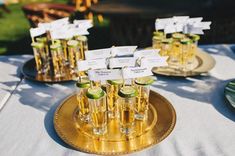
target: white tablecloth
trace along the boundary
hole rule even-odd
[[[223,93],[224,86],[230,80],[235,78],[235,53],[231,50],[229,45],[207,45],[209,46],[201,46],[212,55],[216,61],[216,65],[207,75],[184,79],[180,78],[166,77],[159,76],[157,81],[153,84],[152,89],[164,96],[173,104],[177,114],[177,123],[172,133],[164,140],[159,144],[139,152],[134,153],[130,155],[187,156],[234,156],[235,152],[235,114],[225,103]],[[0,80],[0,93],[5,92],[10,92],[11,96],[5,101],[5,105],[0,112],[0,156],[7,156],[67,156],[88,155],[87,153],[83,153],[69,148],[56,134],[53,128],[53,113],[60,102],[74,91],[74,83],[55,84],[53,85],[36,83],[24,79],[20,82],[16,71],[15,65],[5,60],[15,59],[24,60],[22,57],[12,56],[0,58],[0,71],[1,75]],[[14,89],[8,90],[8,88],[14,88],[11,86],[18,86]]]
[[[20,82],[22,78],[20,70],[20,68],[18,67],[22,66],[25,61],[26,60],[32,57],[33,56],[27,56],[23,55],[25,56],[10,56],[12,57],[2,56],[0,58],[0,111],[4,106],[4,105],[9,98],[12,92],[13,91],[15,90],[17,86]]]

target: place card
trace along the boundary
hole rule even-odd
[[[194,23],[193,26],[195,27],[199,27],[203,29],[204,30],[209,30],[210,28],[211,22],[201,22],[197,23]]]
[[[137,48],[137,46],[120,46],[116,47],[112,47],[111,49],[111,52],[112,56],[129,56],[133,55],[134,52]]]
[[[147,57],[154,56],[159,56],[159,53],[160,49],[149,49],[145,50],[141,50],[134,52],[134,57],[137,58]]]
[[[201,17],[197,17],[193,18],[189,18],[187,21],[188,24],[192,24],[199,23],[204,19]]]
[[[166,34],[170,34],[176,32],[177,32],[176,25],[177,24],[169,24],[171,25],[166,25],[164,29],[164,33]]]
[[[189,18],[189,16],[173,16],[173,21],[177,23],[183,23],[187,22],[187,21]]]
[[[109,59],[109,68],[115,68],[130,67],[134,67],[136,64],[136,58],[132,57],[124,57],[120,58],[113,58]]]
[[[200,27],[195,27],[195,26],[191,24],[186,24],[188,25],[185,25],[183,29],[183,33],[188,34],[204,34],[203,29]]]
[[[86,28],[77,28],[73,27],[75,28],[70,28],[69,30],[72,35],[73,33],[73,36],[82,35],[89,35],[89,33]]]
[[[103,69],[101,70],[89,70],[88,72],[88,76],[90,80],[95,81],[109,80],[113,80],[122,79],[122,71],[119,69]]]
[[[106,59],[97,59],[95,60],[79,60],[77,61],[78,65],[78,71],[86,71],[90,69],[100,69],[107,68],[106,61]]]
[[[111,57],[111,48],[107,48],[103,49],[91,50],[85,51],[85,57],[87,60],[96,59],[107,58]]]
[[[142,77],[153,75],[153,74],[150,68],[146,67],[128,67],[130,68],[125,68],[121,71],[123,71],[123,77],[124,79],[128,79]]]
[[[67,31],[64,29],[55,29],[51,31],[50,30],[51,39],[65,39],[73,37],[73,33],[72,35],[71,31]]]
[[[83,28],[88,29],[92,27],[93,27],[93,23],[92,20],[74,20],[73,22],[76,26],[77,24],[79,28]]]
[[[69,17],[64,17],[66,18],[60,18],[62,19],[55,20],[49,23],[52,25],[55,26],[60,26],[69,24]]]
[[[140,64],[141,67],[146,67],[152,69],[154,67],[168,66],[167,60],[168,58],[168,56],[162,57],[162,56],[160,57],[146,57],[141,59]]]
[[[173,18],[163,18],[161,19],[156,19],[155,24],[155,28],[156,30],[160,30],[164,29],[166,25],[171,24],[173,24],[174,23],[172,19]]]
[[[40,28],[42,28],[46,30],[46,31],[50,31],[52,29],[52,25],[49,23],[39,23],[38,26]]]
[[[30,29],[30,33],[31,37],[34,37],[39,36],[47,32],[46,31],[44,28],[37,27],[39,28],[32,28]]]

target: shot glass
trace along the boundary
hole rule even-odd
[[[71,39],[63,39],[62,38],[61,43],[63,50],[64,58],[66,66],[67,65],[69,65],[69,55],[67,54],[69,53],[68,50],[67,42]]]
[[[53,68],[54,72],[54,76],[58,78],[59,77],[63,77],[65,74],[65,70],[64,72],[65,68],[64,70],[65,62],[64,60],[62,46],[60,44],[56,43],[54,45],[53,43],[50,47],[51,52],[52,56],[53,67],[54,69]]]
[[[136,101],[137,91],[134,87],[130,86],[125,86],[121,88],[118,93],[119,97],[118,101],[119,103],[119,114],[120,132],[126,135],[128,135],[134,132],[135,116],[135,107]]]
[[[149,76],[147,77],[143,77],[135,79],[135,85],[137,89],[138,93],[138,96],[136,98],[135,115],[135,119],[145,121],[143,120],[147,120],[148,116],[149,104],[149,100],[150,86],[154,81],[153,77]]]
[[[170,64],[178,66],[179,61],[178,59],[182,49],[182,46],[180,40],[184,38],[185,37],[184,34],[179,33],[175,33],[173,34],[172,35],[173,40],[172,44],[172,48],[170,56]]]
[[[189,59],[188,63],[190,64],[194,62],[192,61],[194,61],[198,46],[198,41],[200,40],[200,36],[198,35],[193,34],[189,34],[188,36],[191,40],[192,41],[189,54]]]
[[[189,57],[190,53],[191,45],[191,40],[187,38],[185,38],[181,40],[182,48],[179,59],[179,61],[181,68],[182,71],[187,71],[187,65],[190,55]]]
[[[44,48],[47,56],[49,57],[49,51],[48,42],[46,37],[40,37],[36,38],[36,41],[40,43],[43,43],[44,44]]]
[[[161,56],[170,56],[170,55],[172,48],[172,40],[170,39],[164,39],[162,40],[161,49],[159,53]]]
[[[107,131],[107,117],[106,100],[106,95],[104,91],[99,87],[91,87],[93,88],[89,88],[86,95],[87,95],[88,99],[90,115],[91,119],[91,123],[93,127],[93,133],[97,135],[102,135],[106,133]]]
[[[113,118],[117,118],[119,117],[118,112],[118,92],[122,86],[123,82],[123,80],[107,80],[106,91],[107,95],[108,111],[108,117],[112,119]]]
[[[162,41],[163,37],[161,36],[153,36],[152,43],[152,47],[155,49],[161,49]]]
[[[78,47],[79,42],[75,40],[69,40],[67,43],[68,48],[69,64],[71,71],[71,73],[76,73],[77,71],[77,62],[80,58],[81,59],[79,51],[79,45]]]
[[[46,56],[46,52],[44,46],[44,44],[43,43],[35,42],[31,44],[31,45],[33,49],[36,66],[36,69],[39,74],[43,74],[47,73],[47,72],[49,69],[49,59],[47,55]]]
[[[154,31],[153,34],[153,36],[158,36],[163,38],[163,40],[166,36],[163,31]]]
[[[85,60],[85,51],[89,50],[88,49],[88,41],[86,36],[77,36],[75,37],[76,39],[79,43],[80,51],[80,55],[82,60]]]
[[[78,111],[79,119],[84,122],[88,123],[90,121],[89,108],[88,99],[86,95],[87,91],[90,86],[90,79],[89,81],[88,77],[83,77],[79,79],[76,83],[76,93],[78,105],[79,110],[78,108]]]

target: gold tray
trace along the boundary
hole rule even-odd
[[[176,114],[174,109],[172,105],[164,97],[159,94],[155,92],[151,91],[150,94],[150,106],[148,120],[147,122],[136,121],[135,126],[135,131],[131,135],[125,136],[119,132],[118,121],[109,119],[108,124],[108,131],[105,135],[101,136],[96,136],[92,134],[92,130],[91,125],[81,123],[77,117],[76,113],[77,107],[76,94],[69,97],[64,101],[61,104],[57,109],[54,115],[54,126],[57,133],[64,142],[76,149],[81,151],[90,153],[108,155],[112,155],[125,154],[135,152],[154,145],[160,142],[168,136],[172,131],[175,125],[176,121]]]
[[[199,48],[196,54],[195,60],[193,62],[190,66],[190,69],[192,70],[186,71],[184,73],[184,71],[171,68],[165,67],[154,67],[152,70],[153,73],[156,74],[167,76],[171,76],[184,77],[200,75],[200,74],[205,73],[211,70],[215,65],[215,61],[213,57],[211,56],[206,52]]]
[[[69,68],[66,68],[65,71],[65,76],[58,78],[57,78],[52,75],[46,75],[38,74],[36,68],[35,59],[33,58],[24,63],[24,64],[21,69],[22,74],[28,79],[31,80],[46,83],[57,83],[71,81],[76,79],[76,75],[75,74],[71,74]]]

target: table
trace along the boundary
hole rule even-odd
[[[176,156],[180,155],[185,156],[215,156],[220,155],[233,156],[235,152],[235,112],[230,109],[225,103],[223,95],[223,90],[226,83],[235,78],[235,72],[234,68],[235,64],[235,54],[231,49],[232,45],[207,45],[201,47],[210,53],[216,59],[216,66],[206,75],[190,78],[174,78],[158,76],[158,80],[152,85],[151,89],[165,96],[173,105],[177,114],[177,120],[175,128],[169,136],[159,144],[139,152],[130,155],[136,156],[151,155]],[[0,56],[0,71],[1,75],[0,80],[0,101],[4,103],[0,113],[0,155],[3,156],[50,156],[54,155],[59,156],[68,156],[88,155],[88,154],[71,149],[57,136],[53,127],[53,113],[60,102],[74,91],[74,83],[52,84],[44,84],[32,82],[21,77],[17,71],[17,67],[22,64],[23,61],[31,56]],[[2,97],[3,94],[9,94],[8,99],[4,101]]]

